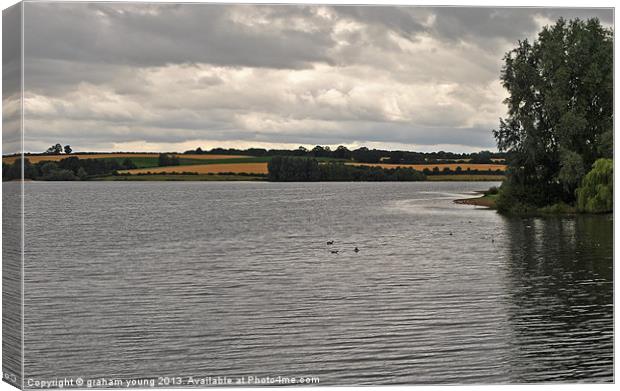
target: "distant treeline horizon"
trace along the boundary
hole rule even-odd
[[[464,160],[479,164],[492,163],[492,159],[507,159],[507,152],[493,152],[486,150],[473,153],[458,153],[441,151],[435,152],[420,152],[396,150],[371,149],[364,147],[351,150],[344,146],[340,146],[332,150],[329,146],[317,146],[312,149],[308,149],[302,146],[296,149],[276,149],[254,148],[243,149],[227,148],[215,148],[208,150],[203,150],[199,147],[195,149],[183,152],[183,154],[215,154],[261,156],[285,156],[330,158],[348,160],[353,160],[363,163],[409,164],[438,163],[457,163]]]
[[[182,152],[133,152],[129,151],[117,152],[73,152],[73,154],[113,154],[117,153],[130,154],[150,153],[181,154],[206,154],[252,156],[258,157],[285,156],[329,158],[348,160],[352,160],[362,163],[412,164],[458,163],[464,161],[476,164],[487,164],[492,163],[494,159],[506,160],[509,154],[505,152],[494,152],[486,150],[470,153],[460,153],[443,151],[431,152],[420,152],[400,150],[370,149],[366,147],[361,147],[351,150],[344,146],[340,146],[333,150],[328,146],[317,146],[311,149],[301,146],[296,149],[276,149],[254,148],[243,149],[218,147],[207,150],[200,147]],[[59,155],[63,154],[62,150],[57,148],[53,150],[51,148],[42,153],[34,153],[30,152],[24,153],[25,156],[32,155]],[[21,155],[16,153],[2,157],[16,156]]]

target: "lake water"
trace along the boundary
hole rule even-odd
[[[67,377],[135,379],[165,377],[318,377],[323,385],[352,384],[503,383],[582,381],[613,382],[613,222],[611,216],[585,216],[558,218],[505,218],[489,210],[452,203],[474,191],[487,189],[492,183],[432,183],[100,182],[49,183],[26,183],[25,346],[25,378],[44,380]]]

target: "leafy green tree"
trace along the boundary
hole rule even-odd
[[[354,160],[358,162],[367,163],[379,163],[384,154],[384,151],[376,150],[377,149],[370,150],[364,146],[352,151],[351,155]]]
[[[58,162],[57,161],[58,168],[72,170],[70,171],[76,172],[81,166],[84,162],[84,160],[80,160],[77,156],[72,156],[67,158],[63,159]]]
[[[54,171],[55,171],[59,169],[58,164],[54,162],[46,162],[40,167],[40,171],[43,176],[51,175],[50,174]]]
[[[472,153],[471,156],[471,161],[469,162],[476,164],[488,164],[492,163],[492,153],[489,151],[481,151],[478,153]]]
[[[133,169],[137,168],[137,165],[128,157],[124,159],[121,165],[125,168],[123,169]]]
[[[72,152],[72,147],[71,149],[70,145],[66,145],[65,144],[64,149],[65,154],[71,154]]]
[[[88,175],[84,168],[82,167],[80,167],[77,172],[77,176],[80,180],[84,180],[87,179]]]
[[[339,145],[336,149],[333,154],[334,157],[340,159],[350,159],[351,157],[351,152],[345,146]]]
[[[576,189],[581,179],[585,174],[583,159],[577,152],[562,148],[560,150],[560,170],[558,176],[559,181],[563,184],[565,191],[570,194]]]
[[[509,198],[522,204],[537,207],[563,202],[571,203],[575,201],[575,189],[585,173],[584,167],[590,167],[599,157],[612,157],[613,101],[613,32],[601,26],[598,19],[566,21],[560,18],[555,25],[543,28],[535,42],[520,41],[517,47],[506,54],[500,80],[510,95],[505,101],[508,107],[508,117],[500,120],[499,128],[493,131],[500,151],[508,151],[509,165],[507,182],[500,193],[500,197]]]
[[[6,181],[20,179],[22,179],[22,158],[16,158],[12,164],[3,163],[3,180]],[[27,175],[30,169],[30,163],[28,159],[23,160],[24,166],[23,164],[24,172],[24,178],[29,178]]]
[[[72,181],[80,179],[70,170],[61,169],[57,169],[51,171],[43,176],[41,179],[49,181]]]
[[[591,213],[603,213],[613,211],[613,160],[602,158],[595,162],[591,171],[584,177],[580,187],[577,190],[577,206],[580,211]]]

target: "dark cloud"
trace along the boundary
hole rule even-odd
[[[447,7],[436,10],[436,20],[433,30],[438,36],[447,39],[468,41],[472,39],[482,39],[486,40],[499,39],[514,41],[537,29],[537,25],[533,17],[535,13],[532,9],[522,8],[482,8],[470,7],[458,8]]]
[[[75,3],[71,4],[45,3],[26,3],[27,22],[25,30],[25,54],[27,58],[40,59],[70,60],[88,63],[121,64],[136,66],[159,66],[171,63],[209,63],[214,65],[283,68],[294,69],[308,67],[314,62],[329,61],[324,52],[333,44],[328,31],[306,32],[291,28],[272,27],[270,23],[255,25],[244,24],[232,17],[232,12],[248,15],[248,22],[252,22],[253,16],[281,18],[283,23],[292,16],[280,10],[274,14],[260,15],[264,8],[252,6],[225,6],[204,4],[182,5],[173,6]],[[297,7],[287,7],[293,15],[300,11]]]
[[[395,7],[373,6],[345,6],[334,8],[340,15],[353,18],[363,23],[378,25],[406,37],[413,38],[419,33],[429,33],[439,39],[454,41],[468,41],[475,40],[487,44],[491,41],[498,40],[513,42],[534,35],[538,30],[539,26],[536,20],[537,16],[545,17],[551,20],[581,18],[579,19],[598,18],[603,24],[613,25],[613,10],[603,8],[567,8],[559,7],[551,8],[529,7],[413,7],[405,6]],[[429,17],[433,18],[433,24],[426,23]]]
[[[389,29],[405,37],[412,38],[418,33],[426,31],[426,28],[423,22],[432,12],[430,8],[406,7],[407,6],[400,7],[394,6],[390,7],[382,6],[334,6],[333,8],[341,17],[348,17],[364,23]]]
[[[21,38],[19,34],[21,30],[21,7],[17,4],[3,11],[2,17],[3,21],[2,49],[3,83],[3,98],[19,93],[21,86]]]

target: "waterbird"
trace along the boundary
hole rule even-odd
[[[331,241],[327,241],[326,244],[328,245],[332,245],[334,242],[332,239]]]
[[[356,248],[355,246],[354,252],[356,252],[356,253],[360,251],[357,246]]]
[[[338,250],[331,250],[329,251],[333,254],[336,254],[340,251]]]

